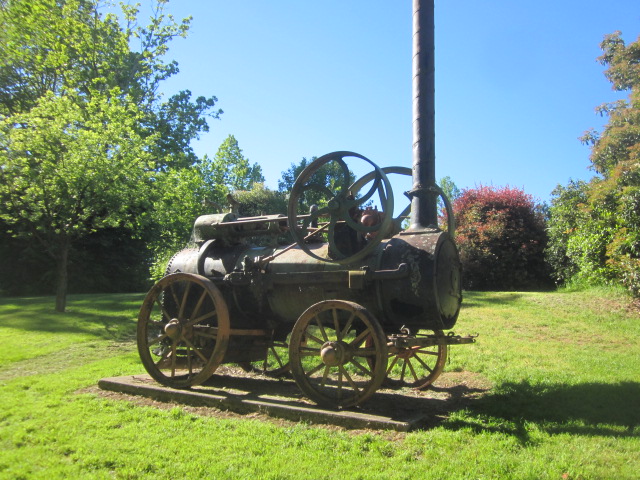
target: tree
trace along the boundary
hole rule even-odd
[[[441,177],[439,185],[442,190],[451,203],[461,195],[461,191],[449,176],[446,176],[442,178]]]
[[[564,241],[567,255],[576,268],[572,278],[590,283],[622,283],[636,296],[640,295],[640,70],[640,38],[626,46],[620,32],[605,36],[601,46],[604,53],[598,60],[607,67],[605,74],[617,91],[629,91],[628,99],[601,105],[596,110],[599,114],[608,116],[609,120],[603,131],[588,130],[581,138],[584,143],[591,146],[590,162],[597,175],[584,188],[584,197],[576,212],[579,222],[562,238],[556,235],[554,242],[555,248]],[[551,213],[551,225],[561,225],[564,220],[563,213],[569,211],[573,200],[560,192]]]
[[[570,181],[566,187],[558,185],[553,191],[547,227],[549,238],[548,246],[545,253],[547,261],[553,271],[554,279],[557,284],[564,284],[576,276],[580,269],[579,259],[574,254],[576,248],[575,241],[571,246],[569,241],[585,220],[584,208],[587,202],[587,184],[582,181]]]
[[[500,188],[482,186],[474,189],[464,189],[453,203],[453,208],[457,225],[456,238],[463,267],[463,280],[465,288],[476,289],[523,289],[538,288],[547,284],[549,279],[543,253],[547,242],[544,219],[540,207],[536,205],[532,197],[519,189],[506,187]]]
[[[16,235],[30,235],[40,242],[44,250],[57,262],[56,311],[65,311],[68,280],[67,269],[71,245],[79,239],[98,230],[123,226],[130,227],[144,219],[143,213],[148,206],[150,184],[149,179],[150,156],[147,150],[153,137],[142,138],[136,131],[136,125],[141,116],[135,105],[120,100],[118,93],[107,96],[94,92],[90,99],[73,95],[57,96],[51,93],[42,97],[29,112],[9,116],[0,121],[0,204],[0,216],[11,228]]]
[[[244,157],[236,139],[233,135],[229,135],[220,146],[215,156],[211,162],[208,173],[208,181],[220,188],[222,192],[228,193],[235,190],[250,190],[255,183],[264,183],[261,166],[256,163],[250,165],[249,160]]]
[[[315,185],[317,189],[309,189],[304,192],[300,200],[304,203],[304,208],[300,211],[306,211],[311,205],[315,204],[322,207],[329,199],[328,191],[335,193],[338,191],[343,183],[350,185],[356,181],[355,176],[351,170],[348,171],[348,178],[345,183],[344,174],[339,164],[334,161],[330,161],[318,169],[306,183],[307,184]],[[297,164],[292,163],[289,169],[282,172],[282,179],[278,181],[278,191],[290,193],[297,178],[308,165],[314,162],[318,158],[314,156],[309,160],[303,157],[301,161]]]
[[[152,220],[147,233],[148,247],[152,254],[151,275],[152,279],[159,279],[165,274],[166,266],[171,257],[189,241],[196,218],[203,214],[211,212],[211,203],[217,203],[221,198],[214,187],[206,183],[202,167],[201,163],[189,169],[171,169],[158,176],[156,180],[153,205],[151,212]]]
[[[103,229],[126,228],[132,238],[141,235],[140,227],[151,218],[150,193],[169,169],[189,168],[200,163],[190,146],[190,141],[209,128],[205,117],[217,117],[222,111],[212,111],[216,97],[191,99],[191,92],[184,90],[164,101],[159,88],[161,82],[177,72],[177,63],[164,60],[170,40],[187,34],[190,19],[178,22],[163,12],[168,0],[155,0],[150,25],[138,26],[136,6],[122,6],[122,22],[113,14],[101,14],[111,2],[100,0],[0,0],[0,19],[4,28],[0,31],[0,194],[3,199],[0,217],[9,225],[12,235],[37,237],[58,264],[57,310],[64,310],[67,279],[65,266],[71,247],[86,235],[98,236]],[[132,49],[137,42],[140,50]]]
[[[254,183],[251,190],[241,191],[236,191],[233,195],[235,199],[239,204],[239,215],[242,216],[283,215],[287,215],[287,198],[283,192],[274,191],[266,187],[261,183]]]

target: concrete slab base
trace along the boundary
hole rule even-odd
[[[292,379],[273,379],[261,376],[245,377],[237,377],[222,375],[214,375],[206,384],[183,390],[177,390],[160,385],[147,375],[135,375],[100,379],[98,385],[101,389],[133,395],[141,395],[155,400],[185,404],[192,406],[205,406],[241,413],[257,412],[274,417],[311,423],[330,424],[353,429],[379,429],[401,431],[407,431],[429,423],[440,409],[437,404],[443,402],[438,399],[404,395],[399,392],[376,392],[362,407],[346,410],[332,410],[319,407],[303,397]]]

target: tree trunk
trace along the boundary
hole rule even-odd
[[[56,301],[55,310],[58,312],[65,312],[66,306],[66,299],[68,284],[68,258],[70,245],[68,238],[65,237],[61,240],[57,259],[57,274],[56,297]]]

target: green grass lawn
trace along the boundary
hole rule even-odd
[[[625,299],[607,290],[569,293],[467,293],[455,333],[480,333],[476,345],[453,346],[445,371],[466,372],[493,385],[487,393],[448,413],[447,417],[429,429],[403,434],[384,432],[353,432],[285,422],[271,422],[254,418],[199,416],[178,407],[161,409],[103,397],[88,389],[101,378],[143,372],[135,347],[135,318],[143,295],[71,295],[67,314],[53,313],[53,298],[0,298],[0,478],[185,478],[246,479],[397,478],[636,479],[640,477],[640,317],[625,309]]]

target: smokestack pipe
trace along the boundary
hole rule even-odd
[[[412,83],[413,97],[413,166],[412,174],[413,182],[412,189],[405,194],[411,199],[412,213],[410,231],[417,231],[438,227],[437,210],[438,194],[436,190],[435,167],[435,81],[434,0],[413,0],[413,58],[412,69],[413,79]]]

